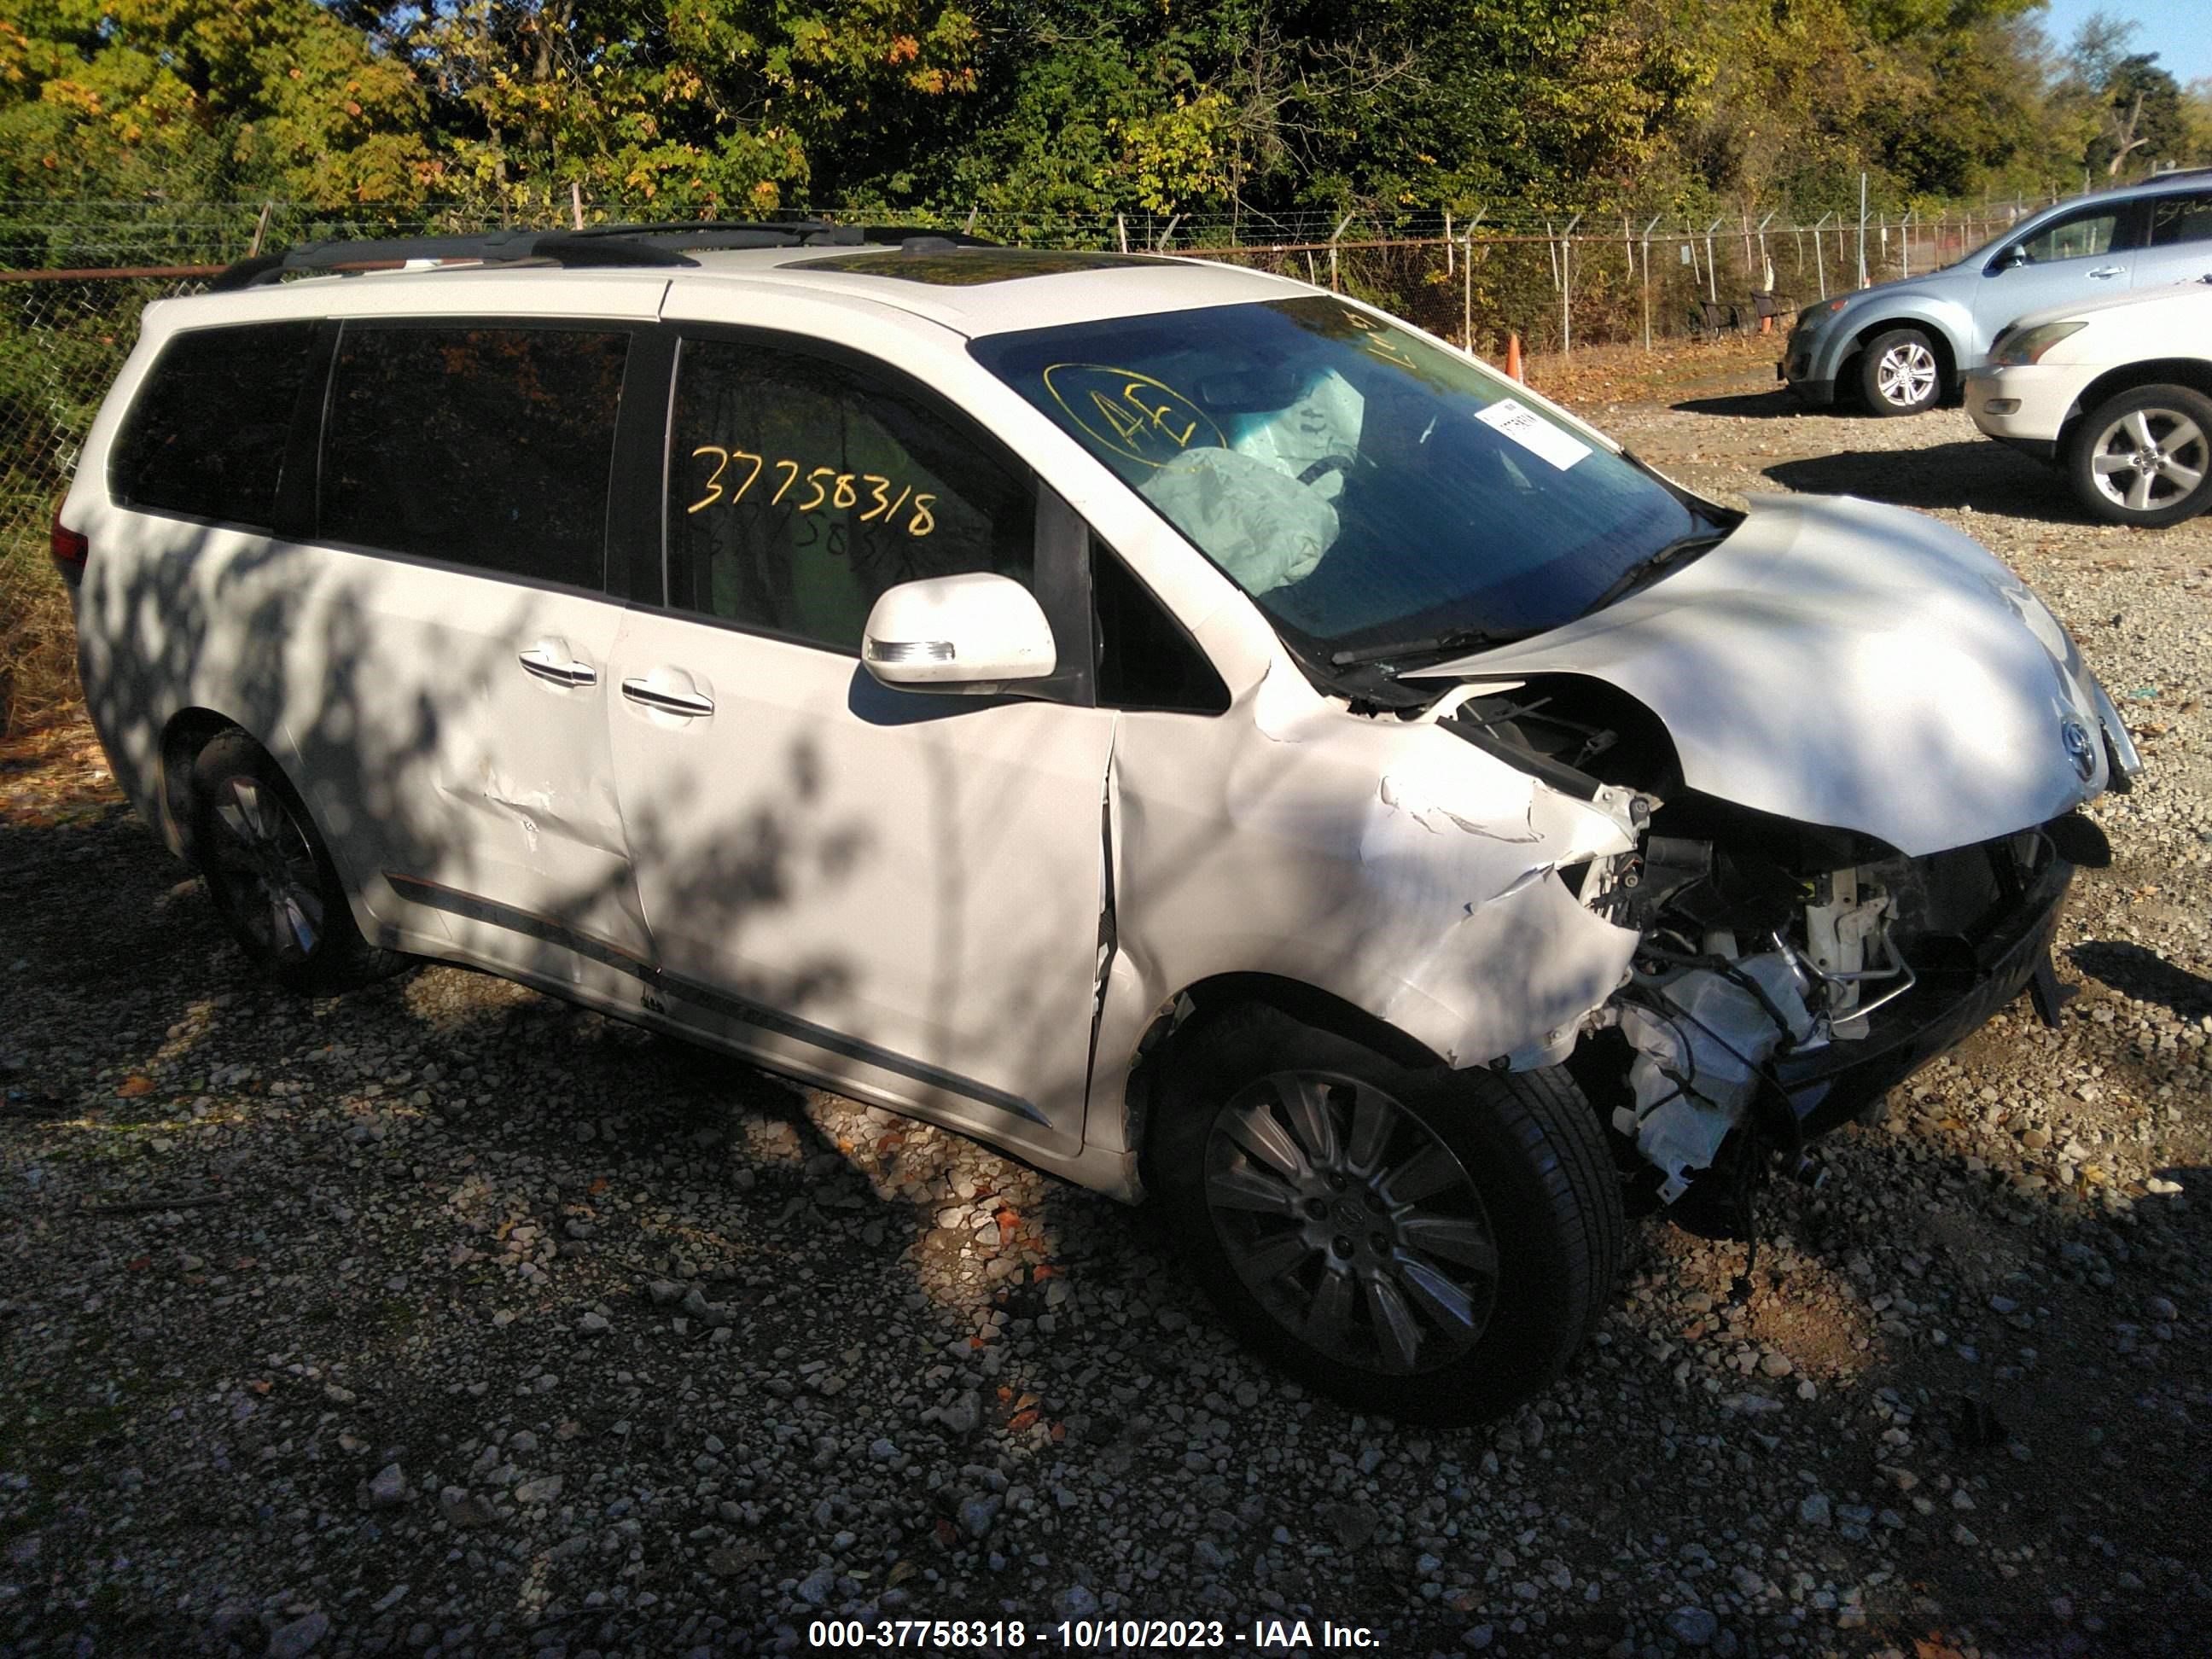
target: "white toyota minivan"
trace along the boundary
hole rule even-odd
[[[428,957],[465,963],[973,1135],[1079,1183],[1163,1206],[1189,1264],[1238,1334],[1303,1379],[1370,1409],[1433,1420],[1494,1413],[1556,1374],[1612,1294],[1628,1207],[1715,1203],[1852,1115],[2027,988],[2054,1015],[2048,941],[2072,871],[2104,846],[2078,808],[2138,766],[2115,710],[2047,608],[1982,548],[1923,516],[1850,500],[1759,499],[1747,515],[1699,499],[1472,357],[1352,299],[1266,274],[1176,258],[1031,251],[805,223],[654,227],[311,247],[237,266],[207,295],[151,307],[56,520],[55,556],[74,584],[84,692],[120,783],[205,884],[246,953],[288,985],[329,990]]]

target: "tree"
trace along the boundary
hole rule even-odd
[[[2112,178],[2137,163],[2178,160],[2187,150],[2189,134],[2179,87],[2171,74],[2157,65],[2157,54],[2129,52],[2137,25],[2099,10],[2080,26],[2069,48],[2065,71],[2052,95],[2060,110],[2072,109],[2081,137],[2080,162]]]
[[[572,182],[599,198],[684,203],[707,212],[770,211],[805,198],[818,168],[836,179],[871,173],[913,135],[923,112],[974,89],[976,28],[968,12],[945,0],[819,0],[812,6],[765,0],[471,0],[423,15],[410,7],[362,19],[395,54],[411,61],[433,94],[454,185],[514,204],[564,194]]]
[[[418,200],[435,172],[424,124],[426,101],[409,65],[374,50],[362,34],[307,0],[21,0],[0,26],[0,171],[9,193],[95,197],[173,195],[206,200],[265,192],[319,202],[389,204]]]
[[[2100,131],[2088,154],[2089,165],[2097,166],[2100,158],[2106,176],[2117,176],[2133,155],[2148,161],[2172,159],[2185,136],[2179,88],[2172,76],[2156,65],[2156,54],[2136,54],[2120,60],[2105,85]]]

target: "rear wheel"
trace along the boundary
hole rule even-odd
[[[266,975],[294,989],[324,991],[347,988],[385,976],[406,966],[404,956],[373,946],[360,934],[328,853],[296,793],[270,757],[242,732],[229,732],[210,741],[194,761],[191,779],[193,849],[215,906],[242,951]]]
[[[1291,1375],[1356,1407],[1413,1421],[1468,1421],[1505,1410],[1553,1378],[1593,1329],[1618,1273],[1624,1226],[1617,1181],[1592,1111],[1562,1072],[1504,1073],[1413,1068],[1267,1007],[1231,1010],[1176,1039],[1152,1145],[1152,1188],[1194,1272],[1239,1336]]]
[[[1915,327],[1887,330],[1868,343],[1859,357],[1859,381],[1863,404],[1871,413],[1883,416],[1917,414],[1935,406],[1942,393],[1941,365],[1929,336]]]
[[[2177,524],[2212,507],[2212,400],[2186,386],[2160,385],[2139,387],[2116,395],[2089,413],[2075,431],[2067,459],[2069,474],[2076,496],[2088,511],[2108,522],[2154,528]]]

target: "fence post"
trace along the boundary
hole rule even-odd
[[[1570,220],[1560,236],[1560,279],[1562,316],[1561,352],[1563,356],[1571,352],[1571,235],[1583,214],[1577,212]]]
[[[1661,216],[1655,215],[1644,229],[1642,242],[1642,292],[1644,349],[1649,353],[1652,348],[1650,304],[1650,255],[1651,234]]]
[[[1722,220],[1717,218],[1709,225],[1705,234],[1706,271],[1709,300],[1717,304],[1717,270],[1714,255],[1713,233]]]
[[[1869,286],[1866,266],[1867,192],[1868,174],[1863,170],[1860,183],[1860,197],[1857,233],[1857,285],[1861,289]]]
[[[580,180],[572,179],[571,191],[572,228],[578,230],[584,229],[584,216]]]
[[[1115,216],[1117,237],[1120,252],[1124,254],[1128,253],[1128,241],[1125,215],[1118,211]]]
[[[1827,298],[1825,274],[1825,261],[1822,238],[1822,228],[1830,214],[1825,211],[1813,228],[1815,252],[1815,264],[1820,300],[1825,301]]]
[[[1473,234],[1487,210],[1479,206],[1474,219],[1470,221],[1466,232],[1467,243],[1462,268],[1462,275],[1463,345],[1469,353],[1473,354],[1472,311],[1473,269],[1474,265]]]
[[[1561,285],[1560,296],[1562,317],[1561,354],[1563,358],[1571,354],[1571,240],[1564,233],[1561,239]],[[1571,221],[1569,231],[1573,228]]]
[[[246,258],[251,259],[259,256],[272,212],[273,202],[265,199],[260,207]]]
[[[1331,289],[1333,292],[1341,292],[1339,279],[1338,244],[1344,230],[1353,216],[1348,212],[1340,221],[1332,234],[1329,242],[1329,262],[1331,276]]]
[[[1444,243],[1447,254],[1447,276],[1455,273],[1455,244],[1453,233],[1453,221],[1451,213],[1448,209],[1443,214],[1444,231]]]
[[[1154,251],[1164,253],[1182,215],[1178,212],[1171,215],[1169,222],[1158,240]]]

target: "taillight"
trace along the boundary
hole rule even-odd
[[[58,505],[52,523],[51,537],[51,555],[54,564],[65,583],[73,587],[81,583],[88,565],[89,539],[82,533],[69,529],[62,523]]]

